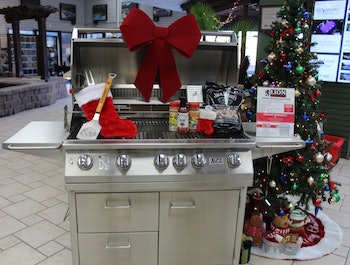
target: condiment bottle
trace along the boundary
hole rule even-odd
[[[191,102],[187,105],[189,105],[189,131],[191,132],[195,132],[197,131],[197,127],[200,113],[200,104],[196,102]]]
[[[178,111],[180,106],[180,102],[178,101],[171,101],[169,105],[169,131],[173,131],[177,132],[178,130]]]
[[[181,133],[187,133],[189,130],[189,111],[186,98],[180,98],[180,106],[178,110],[178,132]]]

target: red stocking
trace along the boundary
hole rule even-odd
[[[214,130],[212,126],[214,121],[216,118],[216,112],[212,110],[207,110],[201,109],[200,112],[200,116],[198,121],[197,130],[198,132],[202,132],[207,135],[210,135],[214,133]]]
[[[116,137],[121,138],[132,138],[136,136],[138,132],[136,125],[132,121],[125,119],[120,118],[117,112],[114,107],[111,93],[109,93],[101,113],[100,116],[99,122],[101,126],[101,135],[106,138],[112,138]],[[92,120],[96,110],[100,96],[101,96],[105,84],[100,84],[87,87],[75,94],[75,98],[78,104],[82,109],[88,120]]]

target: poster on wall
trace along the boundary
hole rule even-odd
[[[138,8],[139,6],[139,4],[135,2],[130,1],[118,0],[117,1],[117,7],[118,11],[117,14],[117,18],[118,26],[120,26],[123,21],[126,17],[132,8]]]
[[[263,137],[287,137],[285,138],[293,137],[294,133],[295,92],[295,88],[290,88],[258,87],[257,92],[257,113],[256,132],[256,136]]]
[[[315,1],[314,7],[313,18],[312,33],[311,42],[317,44],[311,48],[311,52],[316,52],[318,59],[324,63],[319,66],[319,80],[331,82],[346,82],[350,83],[350,17],[350,0],[327,0],[325,1]]]

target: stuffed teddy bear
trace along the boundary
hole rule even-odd
[[[253,240],[252,245],[255,246],[261,246],[262,244],[262,240],[263,234],[265,231],[265,225],[259,213],[258,212],[254,212],[248,221],[245,223],[244,228],[244,233],[249,236],[252,237]]]
[[[306,232],[305,231],[305,225],[309,223],[310,220],[309,219],[306,213],[300,209],[296,209],[292,211],[291,212],[289,216],[289,224],[290,232],[293,233],[299,234],[304,240],[309,238]]]
[[[265,238],[270,241],[274,241],[280,243],[285,243],[287,242],[286,237],[290,232],[289,223],[289,218],[288,214],[280,214],[282,215],[275,214],[274,218],[271,224],[271,230],[273,230],[266,234]]]

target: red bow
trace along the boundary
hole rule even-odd
[[[120,27],[124,39],[130,51],[134,51],[146,45],[150,44],[142,63],[134,83],[147,101],[150,99],[154,82],[159,67],[160,85],[162,89],[163,97],[163,101],[166,102],[180,89],[181,83],[177,71],[175,60],[172,53],[172,47],[179,51],[182,55],[188,58],[192,56],[201,38],[201,33],[195,18],[193,15],[187,15],[177,20],[167,28],[155,26],[151,19],[142,11],[136,8],[133,8],[123,22]]]

